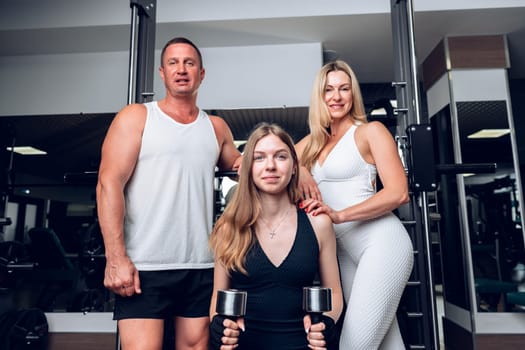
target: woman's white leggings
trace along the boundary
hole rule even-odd
[[[396,319],[396,313],[400,299],[412,270],[414,257],[412,243],[405,228],[396,216],[391,213],[377,219],[366,221],[341,224],[335,226],[341,277],[344,295],[347,305],[340,342],[340,350],[370,350],[374,349],[389,350],[400,350],[405,349]]]

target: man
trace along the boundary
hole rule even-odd
[[[214,190],[214,175],[216,165],[221,170],[235,169],[240,161],[240,154],[235,147],[230,129],[221,118],[207,115],[196,106],[198,89],[205,75],[200,50],[187,38],[174,38],[167,43],[162,51],[159,71],[166,89],[165,99],[144,104],[132,104],[125,107],[117,114],[108,131],[103,145],[97,190],[98,215],[104,239],[106,253],[105,286],[116,294],[114,319],[118,320],[122,349],[161,349],[165,317],[175,317],[175,349],[207,349],[208,343],[209,310],[213,281],[213,260],[208,247],[208,237],[213,224]]]

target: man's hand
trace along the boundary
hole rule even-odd
[[[138,271],[135,266],[127,256],[121,256],[119,257],[114,257],[107,259],[104,281],[104,286],[116,294],[123,296],[123,297],[141,293],[139,275]]]
[[[242,160],[243,158],[241,154],[234,162],[232,168],[232,170],[237,171],[239,173],[241,168],[242,162]]]

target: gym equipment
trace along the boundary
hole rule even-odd
[[[37,306],[47,312],[54,310],[56,302],[62,294],[67,295],[66,304],[70,304],[76,290],[78,275],[77,271],[69,258],[68,258],[59,238],[52,229],[45,227],[34,227],[27,232],[31,240],[30,247],[30,253],[35,263],[33,281],[40,282],[42,289],[38,298]]]
[[[16,241],[5,241],[0,243],[0,295],[5,294],[10,290],[16,287],[16,279],[20,273],[31,271],[34,267],[34,263],[30,260],[29,255],[23,243]],[[0,306],[0,311],[3,309]]]
[[[332,310],[332,292],[331,288],[322,287],[318,286],[312,286],[308,287],[303,287],[303,310],[309,314],[313,325],[322,321],[322,317],[321,316],[323,312],[327,312]]]
[[[239,317],[245,316],[246,312],[247,292],[234,289],[227,290],[218,290],[217,297],[216,308],[216,312],[220,315],[224,316],[230,319],[235,320]]]
[[[111,302],[111,296],[108,290],[104,288],[103,282],[104,278],[105,261],[105,251],[102,234],[98,220],[96,220],[81,233],[81,242],[78,259],[78,266],[83,289],[78,291],[72,304],[70,311],[91,312],[102,312],[108,309]]]

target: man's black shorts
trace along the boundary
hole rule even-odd
[[[188,269],[186,270],[148,271],[139,271],[140,284],[142,293],[129,297],[115,296],[114,320],[137,318],[165,319],[166,317],[179,316],[192,318],[197,317],[204,317],[209,315],[210,304],[213,286],[213,269]]]

